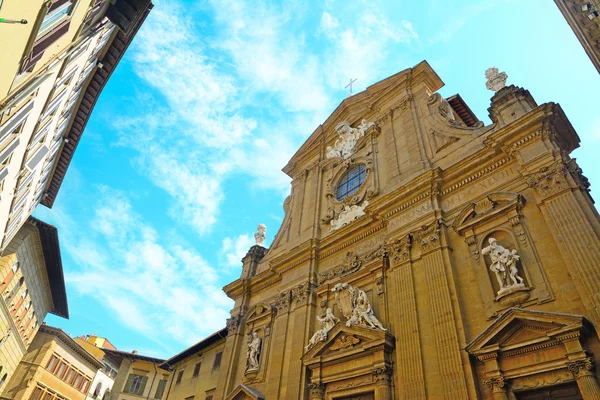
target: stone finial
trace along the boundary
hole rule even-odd
[[[486,86],[487,89],[492,91],[497,92],[506,86],[507,74],[504,72],[499,72],[498,68],[493,67],[486,70],[485,75],[487,79]]]
[[[267,228],[265,224],[260,223],[257,227],[257,231],[254,235],[255,241],[256,241],[256,245],[263,246],[263,244],[266,238],[266,232]]]

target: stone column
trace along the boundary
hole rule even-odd
[[[585,178],[581,176],[575,161],[571,160],[565,163],[560,159],[542,168],[537,172],[530,174],[525,177],[529,185],[536,189],[540,209],[557,239],[557,245],[564,258],[566,268],[574,279],[588,312],[587,316],[591,319],[596,327],[600,326],[600,268],[600,241],[598,235],[600,228],[593,211],[584,198],[581,189],[585,187]]]
[[[396,361],[396,375],[398,382],[398,393],[400,398],[415,399],[426,399],[423,371],[420,337],[417,315],[416,297],[410,252],[411,244],[411,237],[407,235],[402,238],[387,244],[389,251],[388,257],[391,267],[389,275],[392,283],[389,288],[394,292],[393,297],[395,301],[390,304],[391,310],[390,325],[397,340]]]
[[[319,382],[320,383],[309,383],[308,385],[310,392],[310,399],[313,400],[322,400],[324,399],[325,391],[325,386],[324,384]]]
[[[461,355],[461,350],[457,330],[457,324],[454,316],[453,305],[444,257],[440,239],[441,232],[439,222],[435,220],[431,225],[424,227],[414,235],[421,247],[423,265],[426,278],[433,332],[436,346],[442,392],[445,399],[469,399]]]
[[[374,379],[376,383],[375,400],[392,400],[391,380],[392,374],[392,369],[388,367],[384,367],[375,369],[372,373]]]
[[[568,364],[568,368],[573,374],[576,380],[579,389],[584,400],[593,399],[600,399],[600,386],[594,372],[594,361],[590,358],[585,358],[587,359],[578,360]]]
[[[494,377],[483,381],[484,385],[489,389],[493,390],[493,400],[507,400],[509,399],[507,391],[506,383],[503,377],[499,376],[500,377]]]

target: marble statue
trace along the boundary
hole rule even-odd
[[[262,341],[255,330],[252,335],[248,342],[247,357],[246,372],[251,371],[255,371],[259,369],[259,363],[261,348]]]
[[[305,349],[307,351],[319,342],[323,342],[327,339],[328,333],[340,320],[332,312],[331,308],[327,308],[325,316],[321,317],[317,316],[317,321],[321,324],[321,328],[314,333]]]
[[[498,68],[493,67],[486,70],[485,75],[487,80],[486,85],[486,89],[496,92],[505,87],[506,86],[507,74],[504,72],[499,72]]]
[[[373,123],[363,119],[360,125],[356,128],[352,128],[347,120],[336,125],[336,133],[338,134],[338,138],[334,144],[334,146],[327,146],[326,158],[336,158],[334,157],[345,159],[349,158],[354,152],[354,147],[358,140],[365,135],[368,129],[375,125]]]
[[[336,303],[340,308],[346,320],[346,326],[356,325],[360,325],[384,331],[386,330],[381,323],[375,316],[367,296],[363,290],[355,288],[346,283],[337,283],[332,290],[335,294],[335,299]]]
[[[520,258],[516,250],[509,250],[498,244],[496,239],[492,237],[488,241],[489,245],[481,250],[481,254],[490,256],[491,262],[489,269],[495,273],[500,289],[497,294],[500,295],[512,289],[524,287],[523,278],[518,275],[517,262]]]
[[[263,246],[263,244],[266,238],[266,229],[267,231],[266,225],[262,224],[257,225],[257,231],[254,235],[255,241],[256,241],[256,245]]]

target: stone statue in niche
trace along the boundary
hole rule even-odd
[[[256,245],[263,246],[263,244],[266,238],[266,232],[267,228],[266,225],[261,223],[257,227],[257,231],[254,235],[255,241],[256,241]]]
[[[255,330],[248,342],[247,356],[246,371],[247,372],[257,371],[259,368],[259,364],[261,348],[262,341]]]
[[[325,316],[321,317],[317,316],[317,319],[321,325],[321,329],[318,330],[314,333],[305,349],[307,351],[319,342],[323,342],[327,339],[328,333],[340,320],[332,312],[331,308],[327,308]]]
[[[326,150],[326,158],[333,158],[337,157],[345,160],[351,156],[354,152],[354,147],[358,140],[363,137],[368,129],[375,124],[364,119],[363,119],[360,125],[356,128],[352,128],[347,120],[336,125],[336,132],[339,138],[335,141],[334,146],[328,146]]]
[[[498,244],[496,239],[492,237],[488,241],[489,245],[481,250],[481,254],[490,256],[491,262],[489,269],[495,273],[500,289],[497,294],[499,296],[520,288],[524,288],[525,286],[523,278],[518,275],[517,263],[520,258],[515,249],[511,250],[504,248],[502,245]]]
[[[356,325],[360,325],[384,331],[387,330],[375,316],[370,303],[365,292],[346,283],[337,283],[331,291],[335,293],[335,301],[342,311],[343,315],[347,319],[346,326]]]

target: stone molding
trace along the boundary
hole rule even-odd
[[[582,376],[592,375],[595,368],[595,361],[591,357],[587,357],[587,358],[574,361],[567,364],[567,368],[573,375],[575,379],[579,379]]]

